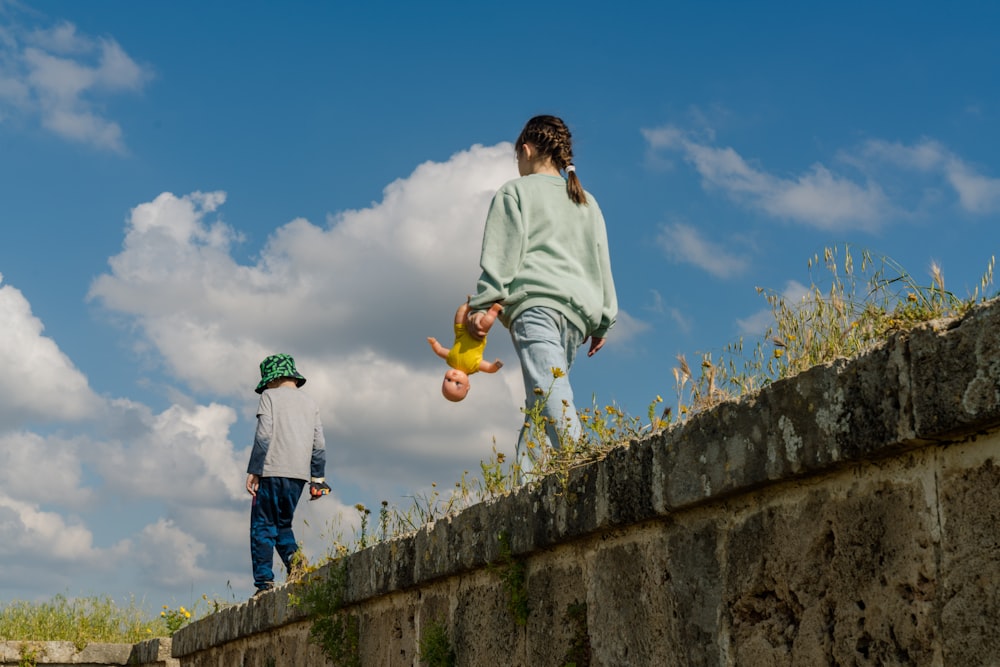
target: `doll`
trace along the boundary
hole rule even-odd
[[[446,360],[450,368],[446,371],[442,386],[442,394],[448,401],[457,402],[465,398],[470,388],[469,375],[479,371],[495,374],[503,365],[499,359],[489,363],[483,359],[486,342],[486,335],[479,339],[470,334],[466,329],[466,319],[469,308],[468,301],[460,306],[456,312],[454,322],[455,341],[451,349],[445,348],[434,337],[427,337],[428,342],[436,354]],[[502,308],[499,303],[494,303],[481,319],[479,325],[484,332],[489,330]]]

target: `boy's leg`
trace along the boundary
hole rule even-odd
[[[277,533],[275,518],[274,496],[271,482],[273,478],[261,477],[257,493],[252,500],[250,528],[251,557],[255,587],[259,590],[272,586],[274,578],[273,571],[273,555]]]
[[[305,485],[305,480],[286,478],[274,478],[277,484],[276,495],[276,536],[275,547],[288,572],[291,571],[293,557],[299,550],[293,531],[293,522],[295,510],[300,499]]]
[[[539,454],[536,447],[549,445],[556,448],[560,447],[560,437],[575,439],[580,436],[582,429],[575,407],[568,374],[584,336],[558,312],[548,308],[536,307],[525,310],[510,326],[512,340],[521,364],[526,394],[525,409],[530,411],[539,400],[545,400],[541,416],[546,419],[546,432],[541,442],[530,448],[528,443],[539,439],[532,431],[534,426],[523,426],[517,445],[517,456],[523,474],[532,471]],[[561,377],[556,378],[552,371],[553,367],[562,370]],[[542,392],[536,393],[536,387]]]

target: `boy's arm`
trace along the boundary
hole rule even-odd
[[[427,340],[430,345],[435,353],[440,357],[446,360],[451,349],[445,348],[433,337],[428,337]]]
[[[314,425],[314,436],[310,469],[310,474],[313,482],[318,481],[322,482],[325,477],[326,456],[325,455],[325,439],[318,408],[317,407]]]
[[[480,361],[479,368],[480,372],[492,373],[496,372],[502,368],[503,364],[498,358],[494,362]]]
[[[263,474],[263,469],[273,432],[270,398],[262,394],[258,409],[257,423],[253,445],[247,470],[248,474],[259,476]]]
[[[325,481],[325,440],[319,413],[317,408],[314,429],[314,437],[310,473],[311,477],[309,487],[310,501],[316,500],[331,492],[331,488]]]

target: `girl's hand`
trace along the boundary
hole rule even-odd
[[[481,340],[486,336],[487,332],[482,326],[481,322],[485,315],[485,311],[478,311],[468,315],[467,320],[467,332],[475,338]]]
[[[591,336],[589,337],[590,343],[590,348],[587,356],[590,357],[592,356],[604,346],[606,339],[604,338]]]

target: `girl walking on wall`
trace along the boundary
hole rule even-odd
[[[544,115],[529,120],[514,143],[520,177],[503,185],[494,196],[486,220],[480,262],[482,272],[470,304],[469,331],[478,337],[486,336],[481,324],[487,310],[496,302],[503,306],[499,319],[509,329],[521,366],[526,395],[525,410],[530,411],[540,399],[545,401],[541,412],[547,423],[541,446],[560,447],[560,438],[578,439],[582,432],[568,375],[579,347],[589,340],[588,357],[601,349],[617,315],[617,300],[611,269],[605,221],[595,198],[583,189],[574,164],[570,130],[559,117]],[[522,428],[515,451],[523,479],[534,470],[540,453],[529,441],[533,433],[527,424]]]

